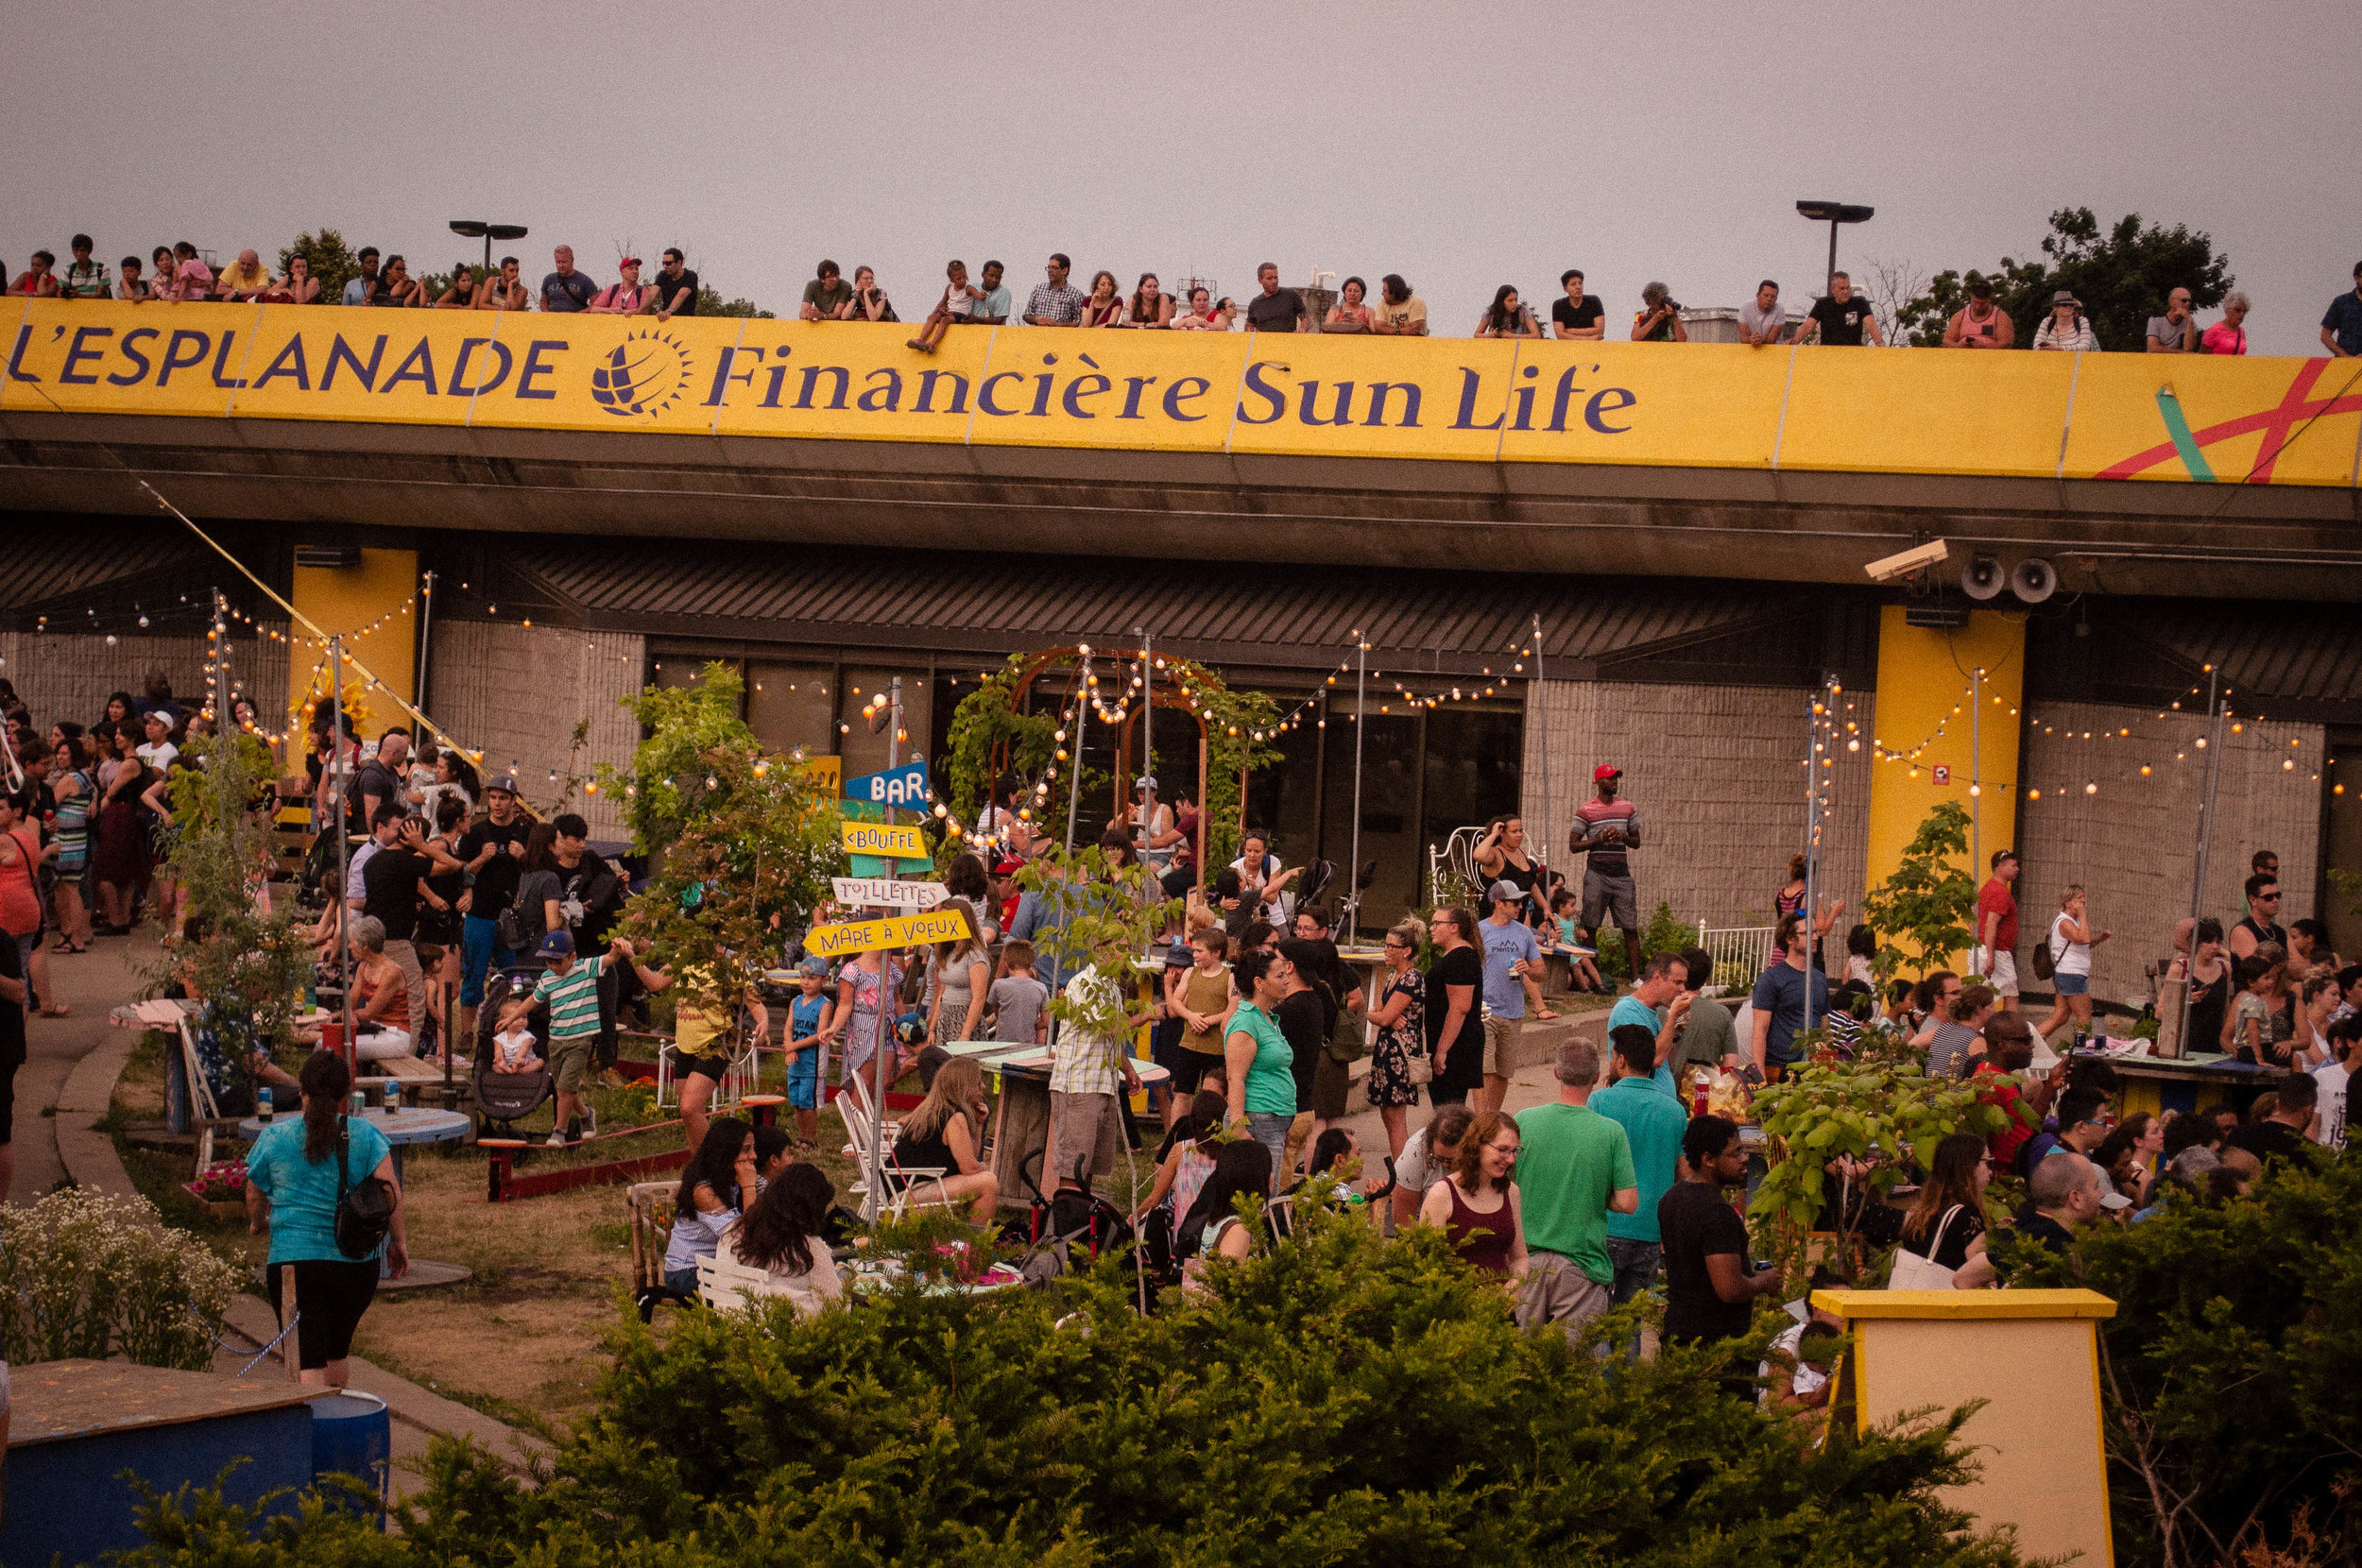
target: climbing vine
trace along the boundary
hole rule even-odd
[[[959,703],[949,730],[949,781],[955,814],[971,822],[991,788],[995,752],[1007,743],[1006,768],[1018,775],[1020,787],[1015,806],[1048,823],[1064,823],[1069,790],[1078,782],[1063,719],[1077,709],[1054,707],[1030,714],[1018,711],[1017,694],[1027,667],[1041,658],[1039,676],[1081,661],[1073,649],[1049,655],[1015,655]],[[1250,774],[1282,758],[1274,740],[1283,726],[1275,702],[1265,693],[1229,689],[1219,673],[1193,660],[1167,656],[1157,657],[1157,680],[1183,693],[1188,708],[1159,707],[1159,717],[1169,724],[1194,714],[1206,721],[1207,747],[1208,860],[1220,865],[1235,855],[1240,833],[1237,790],[1241,769]],[[1104,791],[1104,775],[1081,776],[1087,816],[1094,783]],[[1170,782],[1163,795],[1170,802],[1177,792]]]

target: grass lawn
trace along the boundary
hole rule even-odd
[[[496,1205],[487,1202],[487,1161],[473,1147],[441,1145],[411,1151],[404,1162],[408,1241],[414,1255],[464,1265],[474,1273],[469,1284],[423,1290],[382,1292],[360,1323],[356,1352],[462,1403],[515,1423],[558,1423],[590,1401],[602,1366],[601,1337],[617,1313],[617,1294],[630,1280],[629,1225],[624,1185],[594,1185]],[[134,1184],[174,1225],[199,1235],[228,1257],[260,1269],[268,1237],[249,1236],[243,1224],[215,1222],[180,1186],[193,1173],[187,1150],[141,1143],[126,1125],[161,1122],[163,1113],[163,1035],[150,1034],[134,1049],[112,1101],[115,1141]],[[664,1152],[680,1147],[680,1129],[672,1125],[562,1151],[534,1147],[520,1175]],[[590,1096],[601,1127],[621,1129],[645,1117],[650,1092],[601,1088]],[[854,1168],[840,1153],[842,1129],[831,1112],[821,1120],[822,1152],[813,1159],[845,1199]],[[519,1130],[539,1140],[550,1130],[547,1107]]]

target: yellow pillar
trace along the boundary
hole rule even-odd
[[[1966,854],[1955,859],[1981,885],[1993,851],[2013,844],[2026,639],[2024,616],[1974,610],[1967,627],[1945,630],[1910,627],[1902,605],[1889,605],[1882,610],[1874,725],[1878,751],[1872,766],[1868,838],[1868,881],[1874,886],[1892,873],[1928,811],[1943,799],[1955,800],[1981,820],[1974,847],[1981,856],[1972,866]],[[1978,669],[1983,670],[1982,699],[1977,723],[1970,712]]]
[[[416,594],[418,572],[416,551],[363,549],[359,565],[348,568],[294,567],[291,603],[325,633],[342,634],[348,656],[360,661],[402,701],[413,701],[417,656]],[[291,727],[300,738],[315,699],[332,690],[325,645],[299,622],[291,628],[289,694]],[[348,707],[362,714],[365,741],[408,721],[385,693],[368,690],[365,679],[350,661],[344,669]]]
[[[1983,1525],[2013,1525],[2024,1555],[2104,1568],[2113,1561],[2097,1341],[2097,1321],[2115,1315],[2113,1300],[2087,1289],[1904,1291],[1832,1289],[1813,1292],[1812,1306],[1846,1321],[1853,1341],[1848,1353],[1859,1430],[1931,1408],[1944,1414],[1974,1401],[1986,1401],[1960,1430],[1981,1470],[1975,1482],[1943,1492],[1945,1501],[1975,1515]]]

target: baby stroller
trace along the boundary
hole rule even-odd
[[[548,1018],[546,1007],[537,1005],[527,1021],[540,1044],[545,1060],[531,1072],[515,1074],[493,1071],[495,1057],[493,1043],[499,1010],[513,996],[511,978],[497,969],[487,977],[483,1001],[477,1014],[471,1086],[478,1117],[477,1135],[517,1136],[512,1126],[555,1098],[555,1082],[546,1062]]]

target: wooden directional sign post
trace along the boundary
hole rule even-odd
[[[924,810],[932,794],[925,761],[915,760],[883,771],[846,780],[842,787],[843,797],[890,809],[899,808]]]
[[[815,927],[806,935],[804,945],[808,953],[831,960],[876,950],[930,945],[967,938],[972,933],[967,918],[957,910],[943,909],[908,916],[883,917]]]
[[[933,909],[948,897],[948,891],[942,883],[900,880],[882,878],[832,878],[832,895],[839,906],[846,908],[881,907],[924,911]]]
[[[848,853],[869,855],[891,859],[931,860],[918,827],[847,821],[842,823],[843,846]]]

